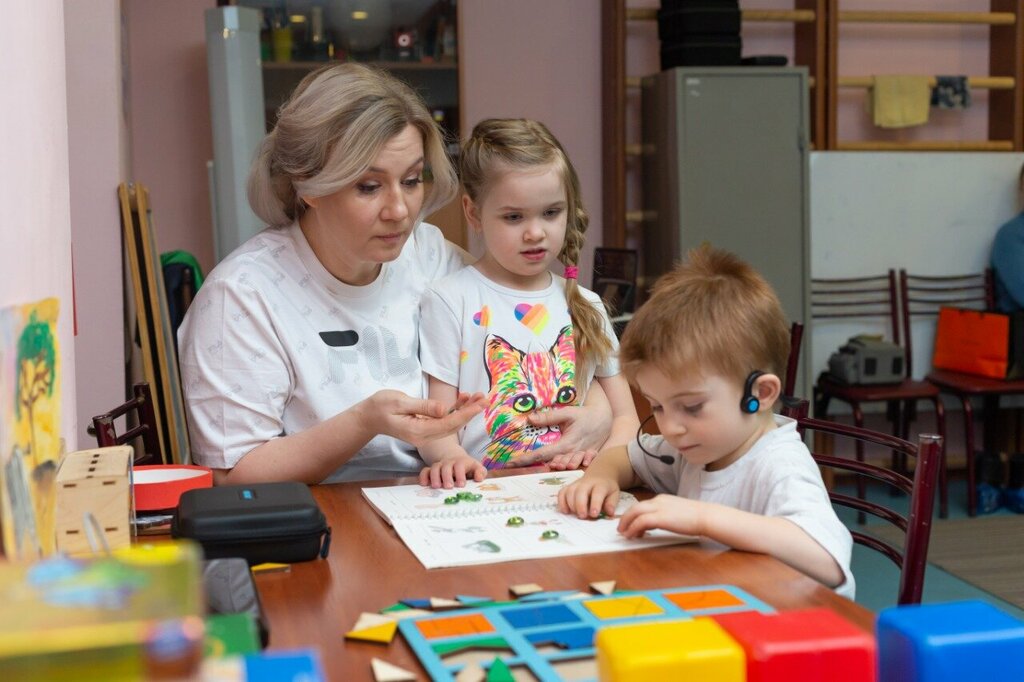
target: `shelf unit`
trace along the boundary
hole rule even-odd
[[[809,68],[811,143],[815,150],[1002,151],[1024,151],[1024,9],[1020,0],[991,0],[989,12],[866,10],[841,9],[839,0],[793,0],[792,9],[766,10],[741,10],[743,22],[789,22],[793,24],[794,64]],[[988,139],[981,140],[891,142],[887,141],[839,141],[837,123],[839,88],[870,88],[873,78],[859,75],[838,76],[839,24],[890,24],[921,25],[934,24],[984,25],[989,27],[989,73],[969,75],[968,86],[988,90]],[[656,9],[628,8],[626,0],[605,0],[602,5],[603,79],[603,174],[604,246],[625,247],[631,225],[642,225],[650,212],[627,206],[627,159],[644,153],[642,146],[626,138],[626,97],[638,96],[639,77],[625,75],[627,22],[655,21]]]
[[[388,61],[374,61],[364,63],[389,71],[418,90],[430,109],[445,109],[447,122],[444,127],[457,140],[459,132],[458,100],[458,63],[453,61],[436,62]],[[268,131],[276,121],[276,111],[307,73],[332,62],[326,61],[299,61],[279,62],[267,61],[262,63],[265,111]]]
[[[626,245],[629,224],[641,224],[650,216],[644,210],[630,210],[626,205],[626,176],[627,156],[639,156],[644,151],[640,145],[626,141],[626,96],[639,96],[639,77],[627,77],[625,70],[626,57],[625,50],[627,21],[656,21],[657,10],[650,8],[628,8],[625,0],[605,0],[602,4],[602,44],[606,46],[602,53],[602,79],[605,84],[602,95],[602,127],[605,144],[603,151],[603,180],[604,246],[622,247]],[[741,10],[742,22],[780,22],[793,24],[794,58],[796,64],[807,67],[809,71],[811,142],[813,148],[824,148],[828,134],[827,106],[824,89],[820,87],[827,74],[826,33],[827,28],[825,7],[827,0],[793,0],[793,8],[776,10]]]
[[[1024,75],[1024,14],[1019,0],[991,0],[989,12],[867,10],[845,10],[840,8],[840,0],[828,0],[826,38],[828,46],[828,67],[826,100],[828,104],[829,134],[826,149],[842,150],[919,151],[1021,151],[1024,147],[1024,118],[1021,113],[1024,103],[1021,86]],[[840,24],[905,24],[909,26],[934,25],[989,25],[989,73],[985,75],[969,75],[968,87],[990,90],[988,105],[988,140],[935,141],[923,140],[902,142],[884,141],[845,141],[838,139],[836,121],[839,101],[838,88],[871,88],[871,76],[839,76],[838,46],[840,41]]]

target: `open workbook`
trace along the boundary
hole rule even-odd
[[[654,530],[641,539],[626,539],[617,532],[618,517],[638,500],[629,493],[623,491],[614,517],[584,520],[557,511],[557,490],[582,476],[581,471],[539,473],[489,478],[481,482],[470,481],[464,488],[438,489],[416,485],[362,488],[364,497],[395,529],[399,536],[427,569],[436,568],[637,549],[691,541],[695,538]]]

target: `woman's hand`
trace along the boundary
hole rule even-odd
[[[612,414],[608,402],[601,393],[601,400],[589,401],[583,406],[570,406],[529,414],[529,422],[535,426],[546,426],[559,425],[561,429],[561,436],[558,441],[518,457],[517,464],[523,466],[539,462],[548,462],[558,456],[565,456],[590,450],[597,451],[606,443],[611,430]]]
[[[561,455],[557,455],[548,462],[548,467],[553,470],[569,470],[587,467],[599,453],[595,450],[585,450]]]
[[[361,416],[375,433],[386,435],[405,441],[417,447],[436,438],[454,434],[484,409],[487,403],[486,398],[482,393],[469,394],[461,393],[453,405],[446,405],[436,400],[413,398],[397,390],[381,390],[360,404]]]

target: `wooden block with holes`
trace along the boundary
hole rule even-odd
[[[93,552],[86,527],[88,513],[97,521],[92,530],[102,533],[110,549],[130,546],[131,539],[131,489],[130,470],[133,452],[131,446],[116,446],[71,452],[66,455],[57,474],[56,511],[56,543],[59,551],[73,555]]]

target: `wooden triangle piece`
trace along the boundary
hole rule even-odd
[[[609,581],[599,581],[590,583],[590,589],[597,593],[604,595],[609,595],[613,593],[616,585],[616,581],[613,580]]]
[[[430,600],[431,609],[440,610],[456,608],[460,608],[464,606],[462,602],[450,599],[443,598],[431,597]]]
[[[397,629],[397,622],[393,621],[389,623],[359,630],[350,631],[345,634],[345,638],[380,643],[390,643],[394,637]]]
[[[544,591],[542,587],[535,583],[527,583],[523,584],[511,585],[508,590],[517,597]]]
[[[376,682],[415,682],[417,678],[415,674],[409,671],[377,658],[372,658],[371,663],[373,675]]]
[[[455,682],[485,682],[486,678],[486,673],[477,662],[471,662],[463,667],[455,677]]]
[[[351,631],[358,631],[393,622],[397,619],[393,616],[368,612],[363,612],[359,617],[356,623],[352,626]]]

